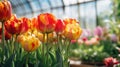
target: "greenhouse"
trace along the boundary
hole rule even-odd
[[[0,0],[0,67],[120,67],[120,0]]]

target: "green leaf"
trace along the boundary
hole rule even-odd
[[[15,55],[16,54],[12,54],[10,57],[5,63],[4,67],[8,67],[13,66],[11,65],[15,62],[13,62]]]
[[[52,62],[51,66],[54,66],[56,64],[56,60],[53,54],[49,51],[50,59],[51,57]]]
[[[56,50],[56,55],[57,63],[59,63],[57,67],[63,67],[63,60],[61,52],[59,48]]]

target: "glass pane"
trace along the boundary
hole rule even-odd
[[[98,13],[97,11],[98,14],[99,24],[106,25],[108,25],[108,21],[106,23],[106,19],[107,20],[110,20],[110,16],[111,16],[113,12],[112,3],[110,0],[100,0],[98,1],[97,2],[97,9]]]
[[[18,3],[18,1],[16,0],[11,0],[14,5],[17,5]]]
[[[51,13],[51,10],[49,9],[47,9],[40,12],[44,13]]]
[[[16,14],[17,16],[17,18],[19,18],[23,16],[22,14]]]
[[[93,0],[85,0],[85,2],[91,1],[95,1]]]
[[[49,0],[51,4],[52,7],[56,7],[61,6],[63,5],[61,0]]]
[[[15,9],[15,13],[18,14],[23,14],[23,11],[20,11],[23,9],[19,6],[18,5]]]
[[[37,17],[41,12],[39,11],[37,12],[35,12],[33,17]]]
[[[95,6],[95,2],[89,2],[91,3],[80,4],[80,21],[81,25],[83,28],[94,29],[96,26],[96,17]]]
[[[23,0],[18,0],[17,3],[18,4],[24,3],[21,1]]]
[[[86,1],[84,0],[78,0],[79,3]]]
[[[25,3],[27,4],[24,4],[24,6],[26,13],[28,13],[32,12],[32,10],[29,3]]]
[[[65,7],[65,13],[66,17],[74,18],[78,18],[78,6],[71,6],[69,7]]]
[[[80,12],[79,11],[80,15],[80,24],[82,28],[83,28],[87,27],[85,25],[85,4],[80,4],[79,10]]]
[[[98,15],[105,13],[104,14],[112,13],[112,8],[111,1],[109,0],[99,0],[101,1],[97,1],[97,3]]]
[[[91,1],[96,1],[94,0],[78,0],[79,3]]]
[[[90,29],[88,28],[93,29],[96,27],[96,17],[95,6],[95,2],[90,2],[92,3],[86,3],[86,12],[85,17],[86,15],[85,19],[86,17],[86,28]]]
[[[30,3],[33,10],[33,11],[37,11],[41,9],[40,6],[39,1],[35,0],[33,1],[30,2]]]
[[[63,0],[64,4],[67,5],[73,4],[77,3],[77,0]]]
[[[33,15],[31,14],[26,14],[25,17],[30,18],[32,18]]]
[[[52,13],[58,18],[62,19],[63,15],[63,9],[61,8],[57,8],[59,9],[53,9]]]
[[[47,9],[51,7],[50,6],[48,2],[48,0],[39,0],[41,5],[42,10],[43,9]]]
[[[77,2],[77,0],[69,0],[69,3],[72,4],[76,4]]]

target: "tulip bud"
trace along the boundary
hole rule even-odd
[[[10,19],[12,12],[12,10],[11,5],[9,1],[0,1],[0,21],[2,22],[7,20]]]
[[[58,20],[55,28],[55,32],[59,33],[63,31],[65,29],[65,25],[63,21],[59,19]]]

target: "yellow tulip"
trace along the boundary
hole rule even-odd
[[[82,30],[79,25],[78,23],[70,23],[72,24],[67,24],[65,30],[63,32],[63,36],[68,39],[71,40],[75,40],[79,38],[82,32]]]
[[[47,42],[47,36],[46,34],[44,40],[43,38],[43,33],[41,33],[36,30],[32,33],[42,42]],[[53,41],[54,37],[54,33],[49,33],[48,36],[48,42],[49,42]]]
[[[35,50],[40,46],[40,42],[38,38],[37,38],[33,35],[27,35],[29,36],[24,35],[20,35],[19,37],[18,35],[18,42],[20,42],[25,51],[30,52],[31,52]]]

